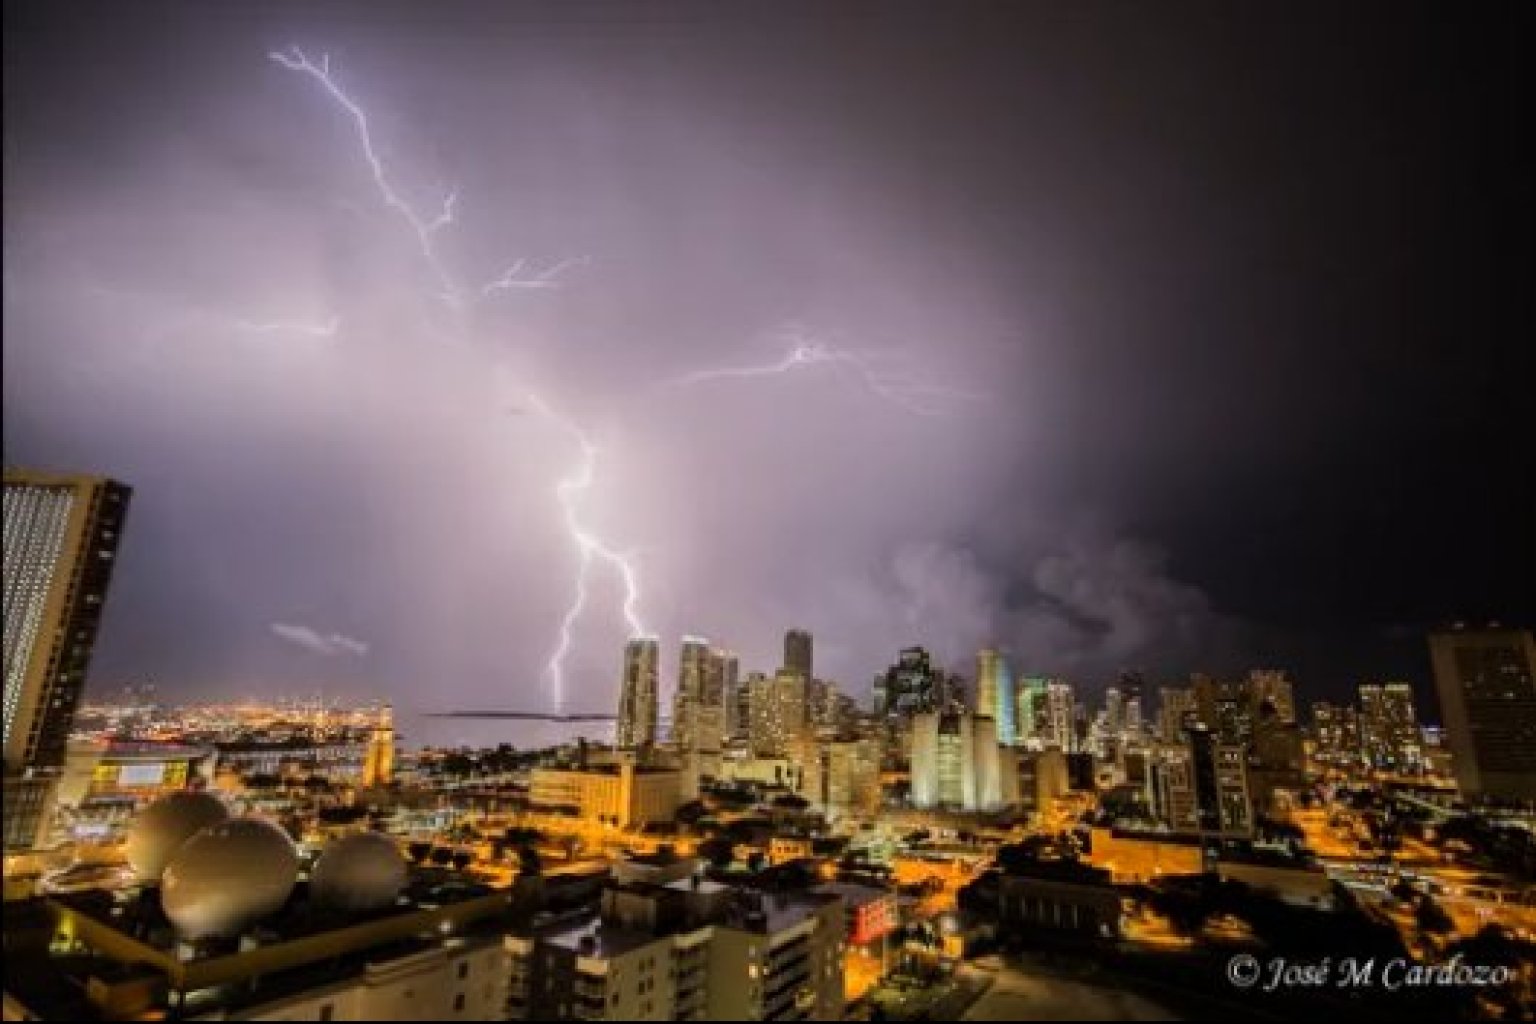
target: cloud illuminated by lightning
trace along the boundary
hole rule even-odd
[[[527,407],[550,419],[576,440],[580,454],[577,464],[555,487],[564,525],[576,545],[578,561],[573,600],[562,619],[558,640],[546,668],[557,708],[563,706],[565,692],[564,668],[572,643],[573,630],[587,605],[587,581],[595,562],[604,562],[618,573],[626,589],[622,612],[633,634],[646,632],[639,616],[640,583],[633,557],[610,546],[582,521],[578,505],[580,495],[590,490],[595,481],[597,450],[578,425],[556,414],[537,394],[528,395]],[[268,56],[286,69],[311,75],[353,119],[364,155],[385,205],[397,211],[407,222],[418,240],[422,257],[433,272],[445,298],[454,309],[462,308],[462,291],[435,249],[434,240],[439,231],[455,224],[457,194],[446,194],[440,213],[428,220],[395,189],[373,143],[368,117],[363,108],[338,86],[332,75],[328,55],[321,55],[317,64],[296,45],[285,52],[272,52]],[[590,262],[587,256],[559,261],[539,272],[525,259],[518,260],[500,277],[484,285],[481,296],[512,289],[553,289],[561,286],[560,277],[570,268]]]
[[[422,257],[437,279],[443,295],[450,305],[457,307],[460,299],[460,290],[435,248],[434,237],[441,229],[455,223],[456,194],[449,192],[443,197],[439,212],[430,218],[422,214],[396,190],[374,145],[367,112],[337,84],[331,73],[328,54],[321,54],[318,63],[312,61],[299,46],[293,46],[286,52],[272,51],[267,56],[287,69],[307,74],[314,78],[353,119],[364,156],[371,170],[375,184],[385,204],[399,213],[416,236]]]
[[[488,296],[499,290],[526,289],[532,290],[561,288],[562,283],[559,279],[561,274],[572,267],[590,263],[588,256],[561,260],[542,272],[533,272],[528,268],[529,260],[519,259],[500,277],[483,285],[482,296]]]
[[[625,588],[623,613],[632,636],[645,635],[647,631],[639,614],[640,589],[638,571],[631,555],[618,551],[599,538],[582,520],[578,500],[594,486],[598,450],[586,433],[574,423],[557,414],[537,394],[528,394],[527,405],[537,413],[549,419],[576,441],[580,454],[576,467],[557,484],[556,491],[566,529],[576,542],[578,561],[573,598],[561,622],[557,644],[547,663],[546,670],[557,709],[563,709],[565,693],[564,664],[573,642],[573,631],[587,604],[587,582],[595,561],[601,561],[617,572]]]
[[[788,346],[778,361],[766,364],[700,369],[677,377],[665,383],[675,387],[686,387],[724,380],[778,376],[823,365],[851,379],[881,400],[921,416],[943,416],[958,402],[977,400],[980,396],[954,388],[922,381],[893,363],[893,353],[874,351],[857,351],[836,346],[802,327],[792,326],[777,331],[772,337]]]

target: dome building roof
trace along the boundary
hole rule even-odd
[[[374,832],[363,832],[345,836],[328,844],[317,859],[310,873],[310,896],[318,905],[334,909],[354,912],[380,909],[393,904],[407,881],[406,863],[395,842],[387,836]]]
[[[167,865],[183,844],[202,829],[230,818],[230,810],[217,796],[206,792],[184,790],[169,794],[150,804],[134,820],[126,840],[126,857],[137,878],[143,883],[158,883]]]
[[[247,817],[229,820],[203,829],[179,848],[162,875],[161,898],[163,911],[184,939],[233,938],[259,920],[280,910],[296,883],[299,865],[297,849],[282,827],[265,820]]]

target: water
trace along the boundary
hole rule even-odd
[[[614,722],[556,722],[528,720],[433,717],[421,712],[396,711],[395,727],[400,746],[411,751],[424,747],[447,748],[467,747],[474,749],[493,748],[504,743],[520,750],[547,748],[573,742],[580,736],[594,742],[612,743],[614,732]]]

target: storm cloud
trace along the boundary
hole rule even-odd
[[[783,628],[811,629],[820,670],[859,696],[901,645],[925,643],[962,671],[983,643],[1009,647],[1020,671],[1063,673],[1091,686],[1128,667],[1178,673],[1236,660],[1243,613],[1222,608],[1142,524],[1168,518],[1163,493],[1195,468],[1214,473],[1282,444],[1249,428],[1273,421],[1278,398],[1221,403],[1184,371],[1211,358],[1179,354],[1190,318],[1148,327],[1146,309],[1219,282],[1237,243],[1268,223],[1236,216],[1191,170],[1194,149],[1170,156],[1114,99],[1138,95],[1118,77],[1089,88],[1047,44],[1076,34],[1048,17],[1040,47],[952,62],[956,38],[854,16],[735,24],[688,5],[594,6],[341,5],[152,6],[152,16],[94,9],[81,33],[43,19],[7,51],[5,390],[6,460],[109,473],[137,489],[95,677],[104,683],[149,674],[174,694],[341,684],[417,707],[548,707],[556,696],[548,669],[588,539],[632,561],[640,584],[639,617],[668,642],[694,632],[741,651],[744,668],[773,669]],[[611,708],[626,634],[623,579],[597,557],[565,665],[567,707]],[[415,223],[379,189],[352,117],[316,79],[268,57],[298,45],[366,110],[373,148]],[[1134,166],[1143,180],[1122,184],[1104,168]]]

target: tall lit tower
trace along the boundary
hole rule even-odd
[[[635,637],[626,644],[616,731],[616,746],[627,749],[648,748],[656,744],[659,706],[658,693],[659,641],[656,637]]]
[[[1046,747],[1053,747],[1064,752],[1076,752],[1078,747],[1076,740],[1074,694],[1072,685],[1061,681],[1050,681],[1045,688],[1044,743]]]
[[[1006,656],[998,650],[988,648],[979,652],[977,658],[976,693],[976,715],[993,719],[996,726],[997,742],[1011,747],[1017,742],[1016,721],[1016,705],[1012,675]]]
[[[783,667],[799,673],[808,683],[813,677],[813,638],[809,632],[801,629],[792,629],[786,632],[784,639],[784,654]]]
[[[686,636],[682,639],[679,657],[678,680],[673,699],[672,726],[671,740],[681,750],[694,749],[698,741],[700,709],[707,703],[712,681],[712,652],[709,640],[698,636]]]
[[[106,478],[6,469],[4,473],[3,523],[4,637],[3,737],[4,749],[3,833],[5,849],[29,848],[45,837],[56,777],[65,762],[68,737],[86,676],[111,577],[132,489]]]
[[[4,680],[3,703],[4,765],[7,772],[62,767],[77,702],[82,689],[111,578],[131,491],[127,486],[101,477],[59,475],[8,469],[4,470]]]
[[[366,788],[387,786],[393,779],[395,740],[391,705],[385,704],[382,708],[371,732],[366,750],[363,770],[362,785]]]
[[[735,736],[746,727],[740,714],[741,703],[739,694],[741,686],[739,656],[733,651],[718,647],[713,654],[717,662],[720,679],[723,736],[728,737]]]
[[[1482,629],[1459,627],[1431,634],[1429,641],[1432,665],[1452,756],[1453,769],[1463,796],[1529,800],[1536,799],[1536,641],[1530,631],[1492,626]]]

